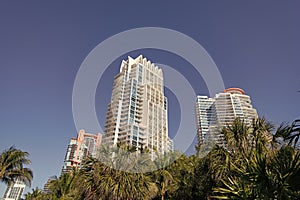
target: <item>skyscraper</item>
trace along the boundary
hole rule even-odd
[[[50,186],[52,181],[57,181],[58,179],[58,177],[57,176],[53,176],[49,178],[48,179],[44,186],[43,191],[44,193],[49,194],[51,193],[51,189]]]
[[[24,182],[18,179],[16,181],[8,185],[8,186],[4,194],[3,200],[18,200],[23,199],[20,197],[22,197],[25,187],[26,186]]]
[[[223,137],[219,130],[223,127],[231,123],[235,118],[239,118],[243,120],[246,124],[251,125],[253,119],[257,118],[257,114],[256,110],[252,107],[250,97],[245,94],[244,90],[237,88],[228,88],[224,92],[217,94],[214,98],[210,98],[206,96],[197,96],[197,99],[195,108],[197,128],[198,139],[200,146],[207,139],[215,140],[215,142],[221,144],[224,142]]]
[[[71,138],[70,142],[67,149],[64,161],[64,165],[62,169],[62,173],[68,172],[75,167],[79,167],[83,160],[88,156],[96,156],[96,155],[101,143],[102,136],[99,132],[96,136],[96,134],[87,133],[86,134],[84,130],[80,130],[77,136],[77,138]]]
[[[111,101],[108,106],[104,135],[103,136],[103,143],[109,145],[115,145],[118,143],[122,143],[136,147],[137,149],[146,148],[150,150],[155,150],[161,153],[167,152],[171,148],[173,148],[173,144],[168,136],[167,99],[164,95],[163,74],[162,70],[149,61],[141,55],[135,59],[128,57],[127,61],[123,60],[121,66],[119,74],[115,76],[112,92]]]
[[[197,99],[195,108],[196,118],[197,128],[197,132],[198,140],[199,144],[203,144],[204,140],[204,138],[207,138],[212,130],[211,130],[213,126],[215,126],[217,122],[216,115],[215,107],[214,102],[216,101],[212,98],[208,98],[207,96],[197,96]]]

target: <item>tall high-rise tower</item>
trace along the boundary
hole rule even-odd
[[[127,61],[122,61],[119,75],[115,76],[113,85],[111,101],[108,106],[104,135],[103,136],[103,143],[109,145],[115,145],[118,143],[134,146],[138,149],[145,148],[163,153],[169,151],[172,142],[168,136],[167,100],[168,99],[164,96],[163,77],[163,71],[141,55],[135,59],[128,57]]]
[[[238,88],[228,88],[224,92],[217,94],[214,98],[210,98],[206,96],[197,96],[197,99],[195,108],[197,127],[198,140],[200,145],[207,139],[213,139],[216,143],[223,144],[223,137],[219,130],[223,127],[231,123],[235,118],[239,118],[243,120],[246,124],[251,125],[252,121],[257,118],[257,114],[256,110],[252,107],[250,98],[242,89]]]

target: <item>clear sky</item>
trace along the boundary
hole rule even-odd
[[[89,52],[100,42],[113,35],[132,28],[151,26],[170,28],[184,33],[199,42],[207,51],[218,66],[226,87],[242,87],[251,97],[253,105],[261,115],[276,124],[286,121],[290,122],[299,117],[300,83],[300,1],[294,1],[205,1],[199,1],[176,3],[172,1],[97,1],[29,1],[1,1],[0,6],[0,126],[1,130],[0,151],[13,145],[30,153],[34,175],[33,187],[37,186],[42,187],[48,177],[60,174],[65,152],[70,138],[77,134],[72,115],[72,92],[75,76],[82,62]],[[97,114],[101,125],[104,124],[106,109],[110,98],[113,76],[117,74],[121,61],[129,55],[134,56],[142,54],[154,62],[166,64],[175,68],[187,77],[198,94],[209,95],[205,84],[200,76],[195,76],[190,66],[186,61],[171,53],[157,50],[142,50],[128,53],[112,63],[99,83],[96,101]],[[172,93],[167,92],[170,106],[170,135],[177,130],[180,114],[177,101]],[[195,132],[195,127],[190,127],[189,132]],[[0,195],[4,186],[0,185]]]

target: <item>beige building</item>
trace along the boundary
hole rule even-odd
[[[224,141],[223,136],[220,132],[220,128],[221,128],[231,123],[235,118],[239,118],[243,120],[246,124],[251,125],[253,120],[257,118],[257,111],[252,107],[250,97],[245,94],[244,90],[237,88],[229,88],[223,92],[216,94],[215,98],[210,98],[206,96],[197,96],[195,108],[198,140],[200,145],[204,143],[208,139],[213,140],[222,145]]]
[[[128,60],[123,60],[121,66],[119,74],[115,76],[113,85],[111,101],[108,106],[104,135],[103,136],[103,143],[109,145],[115,145],[118,143],[122,143],[136,147],[137,149],[146,148],[150,150],[156,150],[161,153],[167,152],[171,148],[173,148],[173,144],[168,136],[167,99],[164,95],[163,74],[162,70],[149,61],[141,55],[135,59],[128,57]]]

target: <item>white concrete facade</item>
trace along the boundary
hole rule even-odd
[[[251,125],[253,120],[257,118],[257,111],[252,107],[250,98],[242,89],[238,88],[228,88],[224,92],[216,94],[215,98],[210,98],[206,96],[197,96],[195,108],[198,140],[200,145],[204,143],[206,139],[214,139],[217,143],[222,144],[224,143],[224,138],[220,131],[221,128],[231,123],[235,118],[239,118],[243,120],[246,124]]]
[[[24,190],[26,186],[24,182],[20,180],[16,180],[16,181],[10,184],[7,188],[4,194],[3,200],[18,200],[22,199],[22,197]]]
[[[119,75],[115,76],[113,85],[111,101],[108,106],[104,135],[103,136],[103,144],[114,145],[121,143],[135,147],[138,149],[144,149],[155,150],[160,153],[168,152],[171,145],[173,145],[168,136],[168,112],[167,99],[164,95],[163,80],[163,74],[162,70],[153,64],[141,55],[135,59],[128,57],[127,61],[122,61]]]

